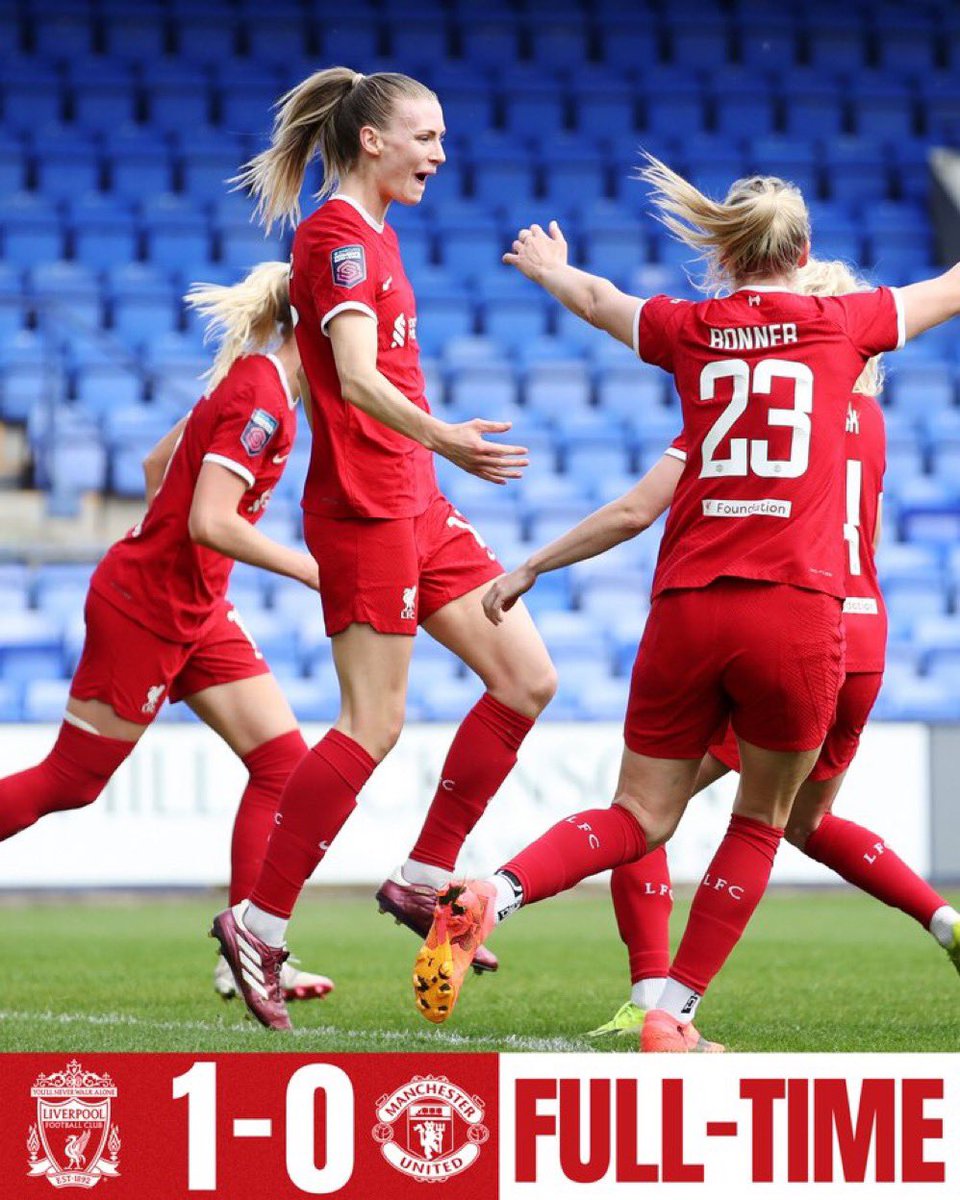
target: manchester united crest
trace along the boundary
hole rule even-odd
[[[119,1176],[120,1139],[117,1125],[111,1122],[111,1105],[118,1091],[108,1074],[101,1076],[85,1069],[74,1059],[64,1069],[48,1076],[40,1074],[30,1093],[37,1100],[37,1122],[30,1126],[27,1141],[29,1160],[28,1176],[45,1176],[54,1187],[94,1187],[102,1178]]]
[[[412,1080],[378,1100],[376,1113],[378,1121],[371,1132],[387,1161],[399,1171],[422,1182],[441,1182],[463,1172],[475,1162],[482,1146],[489,1139],[489,1130],[483,1122],[484,1106],[479,1097],[471,1096],[443,1076],[414,1076]]]

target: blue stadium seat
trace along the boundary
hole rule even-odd
[[[468,335],[473,332],[474,321],[472,304],[465,299],[456,300],[452,299],[418,301],[418,315],[417,336],[423,353],[429,354],[440,353],[448,339]]]
[[[218,64],[235,56],[240,38],[240,24],[232,14],[217,6],[209,14],[200,10],[181,14],[176,21],[177,52],[179,61],[191,64]],[[280,35],[280,17],[272,14],[271,34]]]
[[[897,87],[889,80],[881,84],[870,86],[859,80],[856,94],[851,101],[853,128],[857,134],[868,137],[879,137],[893,141],[914,136],[917,122],[912,97],[904,85]]]
[[[594,85],[580,89],[574,81],[573,113],[576,130],[582,135],[617,145],[635,136],[637,115],[633,89],[628,85],[609,81],[601,85]]]
[[[37,188],[47,199],[65,200],[84,192],[96,192],[101,184],[101,162],[88,150],[81,149],[74,151],[61,150],[55,158],[45,158],[34,163]]]
[[[21,148],[7,148],[0,151],[0,192],[7,194],[21,191],[26,186],[27,178],[27,160]]]
[[[263,79],[263,72],[258,72],[256,83],[250,83],[242,75],[227,83],[222,82],[219,97],[220,125],[230,133],[265,135],[269,132],[272,121],[273,106],[281,94],[279,82],[268,82]]]
[[[633,461],[631,449],[622,437],[602,437],[598,435],[590,439],[572,440],[565,451],[565,466],[568,474],[579,481],[587,494],[596,487],[599,481],[610,476],[621,476],[631,472]]]
[[[914,27],[904,24],[895,24],[893,20],[885,20],[877,23],[874,33],[878,63],[882,69],[896,73],[909,73],[921,76],[938,66],[938,35],[928,29]]]
[[[623,19],[619,13],[609,19],[605,19],[597,31],[600,44],[600,57],[609,68],[636,70],[644,65],[658,61],[661,57],[658,34],[647,17],[639,17],[633,20]]]
[[[834,70],[857,71],[866,65],[866,45],[865,32],[858,17],[852,13],[848,24],[845,28],[838,23],[832,27],[814,27],[808,30],[806,39],[809,62],[817,67]]]
[[[950,408],[954,403],[956,396],[956,382],[954,369],[945,363],[934,361],[927,363],[900,364],[894,358],[885,386],[888,403],[892,403],[898,411],[921,414],[937,408]]]
[[[64,101],[56,73],[48,65],[37,63],[20,68],[12,64],[5,66],[3,80],[0,89],[2,95],[4,124],[8,131],[24,131],[37,129],[49,122],[56,122],[60,120],[64,110]]]
[[[636,362],[621,368],[613,368],[603,373],[598,383],[598,403],[603,410],[639,428],[651,420],[666,420],[668,415],[663,408],[668,378],[660,371]]]
[[[456,279],[462,280],[476,276],[498,265],[506,246],[505,240],[491,221],[488,225],[478,224],[463,226],[442,224],[438,244],[443,265]]]
[[[74,258],[86,266],[98,270],[103,270],[118,261],[128,261],[138,257],[138,233],[135,221],[129,214],[115,213],[102,219],[87,218],[81,223],[75,224],[72,233]]]
[[[777,14],[765,6],[763,12],[755,18],[741,16],[741,23],[737,40],[739,45],[740,59],[745,66],[758,71],[778,74],[789,72],[797,59],[798,38],[795,23],[788,14]]]
[[[507,408],[512,408],[516,403],[518,391],[515,373],[508,364],[490,363],[460,369],[452,379],[450,387],[450,403],[462,411],[473,409],[476,415],[484,415]]]
[[[332,63],[356,64],[357,69],[363,69],[370,59],[375,57],[379,49],[379,35],[377,25],[365,16],[351,16],[341,17],[337,15],[324,24],[322,31],[322,48],[325,60]]]
[[[572,208],[582,211],[608,195],[608,171],[600,156],[582,151],[556,157],[552,163],[545,160],[543,165],[544,189],[543,199],[538,202],[541,208],[552,217],[568,212]]]
[[[3,223],[2,234],[3,257],[6,262],[15,266],[28,267],[38,263],[63,258],[63,236],[59,220],[54,216],[25,214],[21,216],[8,216]]]
[[[585,366],[580,360],[569,360],[532,365],[527,372],[524,390],[525,407],[532,413],[553,423],[562,425],[566,416],[585,409],[589,405],[591,389],[589,377]]]
[[[616,227],[585,229],[581,239],[584,263],[587,268],[594,273],[620,282],[624,281],[635,268],[648,258],[648,250],[646,238],[640,226],[633,222]]]
[[[804,85],[803,90],[790,90],[785,93],[783,100],[784,128],[788,136],[795,139],[806,138],[830,139],[838,136],[842,133],[845,123],[844,106],[838,89],[835,84],[823,80],[813,84]]]
[[[138,403],[143,399],[144,382],[141,376],[129,367],[109,365],[92,365],[77,369],[75,385],[76,402],[93,415]]]
[[[509,350],[521,349],[522,345],[546,332],[547,324],[547,308],[538,296],[525,299],[504,299],[487,307],[483,318],[484,332]]]
[[[19,681],[39,677],[60,676],[62,663],[62,640],[59,621],[37,612],[4,610],[0,615],[0,679]]]
[[[163,82],[159,81],[145,88],[148,120],[151,127],[159,132],[177,132],[181,129],[207,125],[211,117],[211,104],[210,89],[205,81],[190,82],[180,81]]]
[[[5,367],[0,382],[0,415],[4,421],[24,423],[33,409],[38,406],[61,396],[65,389],[65,381],[62,371],[54,364],[24,364]]]
[[[114,299],[112,306],[112,329],[129,343],[142,343],[158,334],[176,331],[178,312],[170,297],[144,296],[130,296]]]
[[[147,259],[165,271],[184,272],[192,275],[205,277],[206,268],[212,257],[211,237],[206,219],[202,217],[190,217],[168,222],[157,221],[151,224],[147,238]]]
[[[496,68],[509,67],[519,57],[519,30],[515,16],[499,13],[488,17],[482,14],[475,15],[472,19],[462,22],[460,28],[460,51],[464,61],[481,68]]]
[[[478,201],[492,208],[498,207],[508,195],[513,202],[533,208],[537,182],[535,169],[527,154],[518,151],[515,161],[482,159],[475,160],[472,169],[473,193]],[[427,184],[431,190],[435,180]],[[444,166],[444,173],[450,168]]]
[[[414,69],[449,57],[450,37],[446,21],[440,16],[428,16],[399,13],[385,22],[388,53],[398,61],[408,65],[408,69]]]
[[[705,108],[704,99],[697,85],[688,83],[668,92],[648,91],[643,106],[643,128],[653,135],[667,135],[683,137],[704,130]]]
[[[104,25],[104,34],[107,53],[118,59],[140,62],[153,61],[164,55],[167,48],[168,31],[165,16],[160,13],[128,11],[116,16]]]
[[[220,232],[220,260],[225,266],[246,270],[263,261],[285,261],[289,256],[289,239],[284,235],[278,234],[275,227],[273,235],[267,238],[259,227],[247,224],[226,226]]]

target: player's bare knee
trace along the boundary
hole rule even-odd
[[[785,827],[784,836],[787,841],[802,852],[808,839],[815,831],[819,823],[819,817],[814,817],[807,814],[803,814],[799,816],[791,816]]]
[[[378,763],[384,759],[396,745],[404,724],[404,709],[385,714],[359,716],[355,714],[342,713],[335,727],[363,747],[370,756]]]
[[[618,792],[613,802],[628,811],[635,819],[643,831],[648,851],[656,848],[668,840],[676,829],[679,818],[669,817],[644,802],[643,798],[626,792]]]
[[[535,669],[517,671],[487,680],[487,686],[491,695],[509,708],[526,716],[535,718],[545,709],[556,693],[558,682],[557,671],[549,659],[544,663],[538,664]]]

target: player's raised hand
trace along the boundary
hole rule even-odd
[[[508,432],[511,427],[511,422],[498,422],[477,418],[466,422],[445,425],[433,449],[464,470],[490,482],[502,485],[508,480],[521,477],[523,468],[529,465],[528,450],[523,446],[508,445],[486,440],[483,434]]]
[[[520,230],[512,246],[512,250],[503,255],[502,261],[506,264],[516,266],[525,276],[537,282],[543,274],[553,268],[566,265],[568,258],[567,244],[557,221],[552,220],[547,232],[537,223]]]
[[[492,624],[499,625],[503,620],[504,613],[510,610],[515,605],[516,601],[530,589],[536,581],[537,575],[528,565],[522,564],[521,566],[495,580],[482,599],[482,606],[485,615]]]

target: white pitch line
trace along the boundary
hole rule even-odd
[[[582,1052],[590,1046],[579,1039],[532,1037],[513,1034],[502,1037],[491,1035],[470,1036],[443,1030],[391,1030],[371,1031],[344,1029],[331,1025],[296,1028],[284,1036],[303,1040],[326,1037],[359,1041],[367,1039],[395,1043],[418,1043],[465,1050],[485,1048],[501,1048],[508,1051],[529,1052]],[[21,1020],[57,1025],[83,1025],[95,1027],[125,1027],[168,1032],[193,1031],[217,1034],[239,1034],[267,1039],[268,1033],[251,1023],[227,1024],[216,1022],[185,1021],[181,1022],[151,1020],[120,1013],[88,1014],[0,1010],[0,1021]]]

